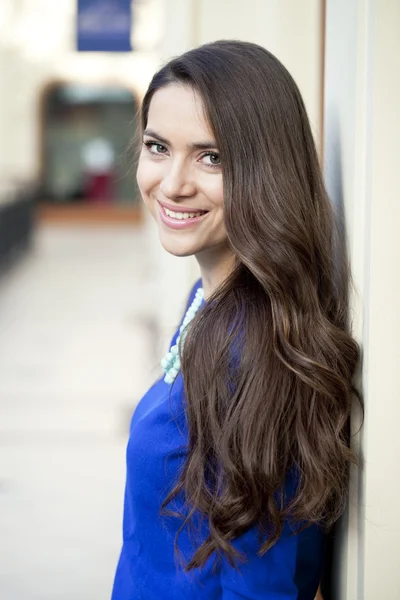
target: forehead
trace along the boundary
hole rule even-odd
[[[205,115],[204,104],[199,93],[192,88],[181,84],[171,84],[157,90],[154,94],[150,102],[148,114],[147,127],[155,131],[164,137],[169,139],[181,137],[190,138],[190,142],[200,141],[204,138],[213,138],[213,134]]]

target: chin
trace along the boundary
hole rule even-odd
[[[179,232],[175,235],[165,231],[159,230],[159,240],[164,250],[170,254],[179,257],[187,257],[196,254],[199,250],[198,246],[192,236],[186,236]]]
[[[165,243],[161,242],[161,244],[164,250],[170,254],[175,256],[178,257],[188,257],[194,255],[197,251],[194,249],[190,249],[182,247],[182,245],[178,246],[177,244]]]

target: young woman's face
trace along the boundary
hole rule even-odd
[[[223,190],[222,171],[218,151],[213,134],[204,116],[202,99],[191,87],[171,83],[155,92],[150,102],[147,125],[144,134],[137,174],[137,180],[142,197],[158,226],[160,239],[164,249],[176,256],[198,255],[217,260],[218,253],[225,253],[228,245],[223,216]]]

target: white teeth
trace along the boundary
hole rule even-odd
[[[170,217],[179,220],[187,219],[201,216],[205,212],[200,211],[193,213],[183,212],[185,213],[179,212],[175,212],[168,209],[164,207],[165,213]]]

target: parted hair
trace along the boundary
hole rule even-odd
[[[300,528],[316,523],[328,529],[343,512],[347,496],[349,465],[357,460],[349,446],[349,419],[354,398],[363,404],[353,382],[360,351],[350,332],[348,304],[350,274],[345,245],[338,235],[337,217],[325,189],[315,145],[302,97],[291,75],[275,56],[257,44],[235,41],[220,41],[201,46],[171,60],[153,77],[142,104],[142,125],[145,129],[152,95],[160,88],[176,82],[190,87],[199,93],[220,154],[223,178],[225,224],[229,243],[237,260],[234,269],[208,300],[191,324],[181,356],[188,435],[187,457],[178,480],[162,504],[164,511],[175,497],[184,492],[188,509],[176,537],[198,512],[208,521],[208,537],[194,548],[186,570],[203,566],[210,557],[225,555],[233,565],[245,559],[232,545],[232,541],[255,525],[259,529],[261,555],[276,543],[287,519]],[[293,493],[286,494],[288,475],[296,481]]]

